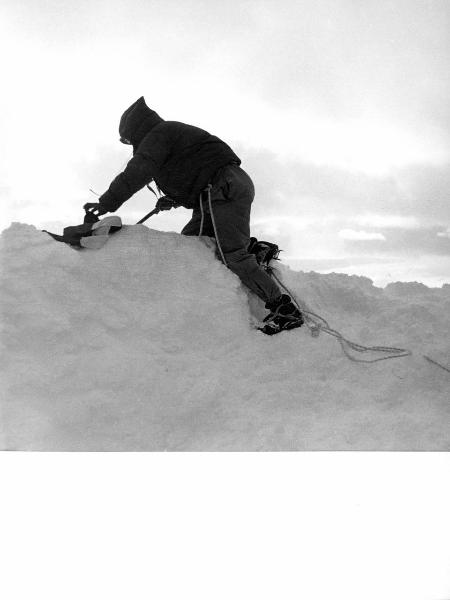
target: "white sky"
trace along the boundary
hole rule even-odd
[[[327,260],[345,257],[397,261],[403,265],[403,279],[414,279],[414,264],[426,255],[436,281],[450,281],[450,205],[448,200],[450,149],[449,69],[450,41],[450,3],[444,0],[332,1],[295,0],[227,2],[216,1],[82,1],[4,0],[0,9],[0,52],[3,84],[0,99],[0,197],[6,207],[0,225],[2,229],[14,220],[54,229],[80,222],[82,204],[95,200],[88,188],[103,192],[128,159],[128,150],[118,142],[117,124],[124,109],[141,94],[162,117],[198,125],[223,138],[239,155],[258,189],[253,212],[253,234],[278,241],[289,257]],[[155,197],[143,190],[121,208],[119,212],[125,222],[133,222],[152,208]],[[179,231],[190,214],[181,209],[148,222],[151,227]]]

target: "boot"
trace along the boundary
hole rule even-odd
[[[270,313],[265,317],[264,321],[265,325],[260,330],[269,335],[273,335],[281,331],[300,327],[304,322],[302,314],[298,308],[294,304],[290,296],[286,294],[283,294],[274,301],[266,303],[265,307],[269,309]]]

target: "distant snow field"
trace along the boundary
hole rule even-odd
[[[412,351],[412,356],[367,364],[352,362],[343,353],[336,339],[324,333],[312,338],[307,327],[269,337],[256,330],[254,322],[266,313],[261,302],[252,296],[201,240],[153,230],[141,225],[124,227],[99,250],[75,250],[28,225],[15,223],[1,234],[0,309],[1,313],[2,381],[0,448],[5,450],[88,451],[270,451],[293,450],[450,450],[450,373],[424,359],[424,355],[450,368],[450,284],[434,289],[418,283],[395,283],[379,289],[366,277],[298,272],[280,264],[276,272],[296,297],[322,316],[346,337],[361,344],[402,347]]]

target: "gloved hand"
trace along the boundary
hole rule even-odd
[[[98,203],[86,203],[83,207],[86,211],[97,216],[101,216],[107,212],[100,208],[100,204]]]
[[[168,196],[164,196],[160,198],[159,198],[156,204],[156,208],[161,211],[168,210],[175,207],[175,201],[171,198]]]

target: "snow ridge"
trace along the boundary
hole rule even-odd
[[[294,294],[348,338],[365,345],[386,345],[412,349],[414,356],[367,365],[349,362],[331,336],[312,337],[306,327],[271,337],[259,333],[251,323],[266,313],[261,302],[250,295],[201,240],[149,229],[143,225],[123,227],[100,251],[74,250],[28,225],[15,223],[1,234],[0,298],[3,387],[0,438],[1,449],[52,450],[363,450],[448,450],[449,374],[422,359],[423,353],[446,365],[450,355],[450,284],[436,289],[413,283],[395,283],[381,290],[365,277],[296,272],[280,264],[276,272]]]

